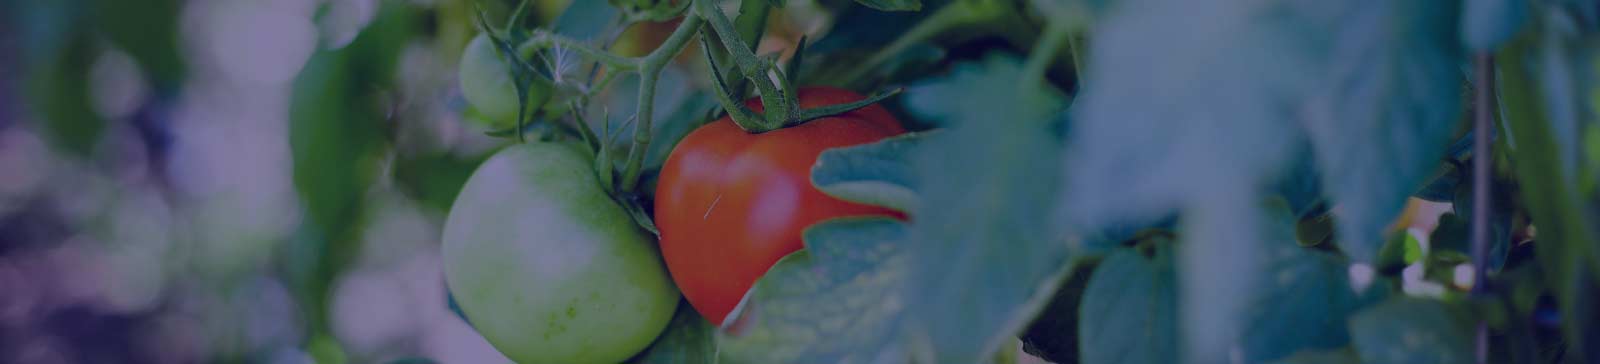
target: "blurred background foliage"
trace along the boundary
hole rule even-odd
[[[455,86],[455,64],[464,44],[476,31],[469,1],[309,0],[272,1],[72,0],[0,2],[0,207],[0,363],[292,363],[381,362],[410,358],[466,363],[507,362],[447,309],[437,254],[438,228],[456,191],[473,168],[502,143],[461,121],[470,115]],[[528,25],[550,24],[569,1],[538,1]],[[504,18],[514,1],[482,1],[486,13]],[[610,24],[613,19],[586,19],[583,23]]]

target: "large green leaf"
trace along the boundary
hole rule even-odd
[[[1235,1],[1204,4],[1172,0],[1134,0],[1113,5],[1098,21],[1085,86],[1076,104],[1067,177],[1067,193],[1059,204],[1067,224],[1091,229],[1131,221],[1151,220],[1182,212],[1183,243],[1178,253],[1182,313],[1177,316],[1185,333],[1180,357],[1196,362],[1225,361],[1241,334],[1253,281],[1215,277],[1250,277],[1262,274],[1263,225],[1269,223],[1257,204],[1266,187],[1290,171],[1304,134],[1294,122],[1297,108],[1309,97],[1318,63],[1314,34],[1286,14],[1295,15],[1286,3]]]
[[[905,224],[886,218],[849,218],[832,220],[809,227],[804,234],[806,248],[781,259],[752,288],[745,300],[735,312],[727,332],[718,332],[720,357],[724,363],[869,363],[884,357],[896,357],[904,355],[898,348],[899,318],[911,303],[897,294],[897,288],[910,279]]]
[[[1303,248],[1295,242],[1288,230],[1291,225],[1290,211],[1282,203],[1266,206],[1264,217],[1261,271],[1248,280],[1249,296],[1238,303],[1242,308],[1235,317],[1241,322],[1238,341],[1222,338],[1220,342],[1237,342],[1229,354],[1244,362],[1265,362],[1283,358],[1300,351],[1333,349],[1347,345],[1350,341],[1345,319],[1383,296],[1384,289],[1374,289],[1365,294],[1356,292],[1348,280],[1347,261],[1330,253]],[[1190,311],[1176,304],[1179,283],[1196,285],[1173,275],[1174,264],[1169,247],[1158,242],[1154,259],[1147,259],[1123,250],[1113,254],[1094,273],[1085,292],[1080,315],[1079,346],[1085,362],[1096,363],[1169,362],[1177,358],[1178,315]],[[1198,301],[1188,296],[1183,296],[1186,303]],[[1202,279],[1216,279],[1214,275]]]
[[[1295,166],[1296,143],[1309,142],[1327,193],[1339,207],[1341,244],[1356,260],[1368,261],[1382,241],[1377,236],[1402,207],[1406,198],[1430,175],[1458,121],[1460,75],[1454,16],[1451,0],[1412,2],[1229,1],[1203,4],[1168,0],[1131,0],[1109,11],[1097,24],[1086,87],[1079,102],[1072,166],[1068,217],[1091,227],[1126,219],[1150,218],[1200,204],[1202,199],[1240,203],[1212,196],[1224,185],[1256,185]]]
[[[1371,261],[1382,244],[1382,231],[1400,214],[1407,199],[1427,181],[1446,152],[1460,119],[1462,75],[1459,66],[1463,60],[1456,32],[1457,0],[1393,1],[1350,2],[1355,7],[1327,17],[1334,37],[1327,45],[1329,62],[1322,65],[1325,87],[1308,102],[1309,109],[1303,119],[1324,177],[1324,184],[1338,208],[1336,213],[1341,246],[1355,261]]]
[[[332,279],[359,249],[359,229],[364,213],[367,190],[376,178],[380,154],[387,148],[383,88],[392,83],[400,52],[413,34],[417,12],[404,3],[387,3],[378,10],[375,20],[346,47],[314,54],[294,81],[289,113],[289,141],[293,163],[293,180],[298,194],[306,209],[306,218],[285,260],[298,297],[310,309],[309,320],[313,329],[322,329],[326,322],[324,302]]]
[[[1170,247],[1158,247],[1154,258],[1147,258],[1129,250],[1119,250],[1113,253],[1095,270],[1084,291],[1079,313],[1078,348],[1084,363],[1173,363],[1178,357],[1176,284]]]
[[[1538,227],[1535,251],[1541,269],[1545,272],[1564,312],[1564,334],[1574,357],[1600,357],[1600,351],[1584,343],[1600,340],[1600,334],[1592,333],[1589,319],[1596,314],[1589,283],[1600,273],[1589,269],[1600,257],[1596,252],[1596,210],[1584,205],[1587,197],[1581,186],[1597,172],[1586,170],[1577,133],[1583,129],[1585,120],[1595,120],[1591,110],[1580,106],[1594,84],[1591,68],[1596,59],[1590,45],[1596,38],[1593,22],[1581,22],[1587,15],[1570,8],[1542,4],[1534,9],[1532,31],[1521,34],[1496,55],[1501,82],[1500,98],[1506,130],[1508,153],[1533,224]]]
[[[1303,165],[1296,156],[1309,149],[1332,206],[1342,250],[1358,261],[1370,261],[1382,242],[1379,235],[1414,190],[1433,172],[1457,123],[1460,94],[1459,55],[1453,0],[1408,2],[1230,1],[1199,3],[1174,0],[1129,0],[1113,5],[1097,21],[1086,83],[1075,110],[1066,195],[1060,204],[1066,225],[1090,228],[1182,213],[1184,236],[1179,255],[1183,359],[1198,362],[1226,361],[1245,337],[1251,304],[1258,282],[1214,278],[1258,276],[1272,266],[1264,251],[1280,224],[1256,205],[1268,187]]]
[[[917,172],[907,160],[926,138],[927,133],[911,133],[864,145],[826,150],[819,157],[812,170],[812,182],[818,189],[831,196],[850,201],[892,208],[901,211],[911,211],[917,208]]]
[[[985,358],[1014,337],[1046,302],[1067,271],[1072,247],[1050,217],[1056,198],[1061,164],[1059,142],[1052,130],[1064,103],[1059,95],[1036,79],[1025,78],[1014,59],[993,55],[980,63],[958,64],[951,75],[915,86],[907,95],[907,108],[926,120],[947,126],[943,132],[928,136],[914,160],[923,202],[911,210],[911,239],[920,247],[910,253],[911,274],[918,279],[906,281],[904,300],[919,303],[908,307],[904,321],[912,355],[921,363],[973,363]]]
[[[1383,297],[1386,291],[1380,288],[1358,293],[1349,280],[1348,261],[1331,253],[1304,248],[1297,244],[1287,230],[1291,225],[1289,210],[1280,208],[1267,213],[1276,215],[1276,219],[1268,225],[1267,243],[1263,247],[1265,263],[1261,274],[1255,276],[1255,293],[1249,301],[1244,316],[1240,354],[1245,362],[1263,362],[1281,358],[1300,351],[1332,349],[1346,345],[1350,340],[1345,321],[1350,315]]]
[[[1363,363],[1376,364],[1468,363],[1473,362],[1473,334],[1468,315],[1460,308],[1438,301],[1413,298],[1397,298],[1362,312],[1350,319],[1349,323],[1353,344]]]
[[[1067,191],[1061,204],[1069,221],[1087,226],[1100,226],[1126,220],[1154,219],[1174,212],[1212,191],[1216,185],[1248,185],[1275,173],[1278,167],[1287,163],[1298,134],[1286,105],[1292,105],[1308,83],[1311,59],[1297,38],[1253,16],[1266,10],[1236,2],[1203,6],[1169,0],[1132,0],[1114,8],[1099,20],[1091,50],[1086,84],[1075,106]]]

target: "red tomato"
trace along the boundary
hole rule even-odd
[[[905,132],[897,120],[879,105],[870,105],[862,109],[760,134],[748,134],[726,117],[698,128],[680,141],[662,168],[656,193],[655,221],[661,233],[660,247],[672,277],[692,305],[706,318],[720,325],[757,279],[779,259],[802,248],[802,230],[813,224],[834,217],[870,215],[904,216],[889,209],[843,201],[823,194],[810,183],[810,170],[824,149],[868,143]],[[808,108],[859,101],[864,96],[838,88],[811,87],[799,89],[800,106]],[[753,99],[745,103],[760,111],[759,101]]]

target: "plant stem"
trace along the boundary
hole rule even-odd
[[[1068,45],[1072,38],[1069,25],[1062,21],[1049,21],[1043,37],[1039,39],[1038,43],[1027,59],[1021,72],[1023,81],[1034,80],[1038,82],[1024,82],[1024,87],[1037,87],[1045,82],[1045,73],[1050,63],[1062,47]]]
[[[754,53],[745,42],[738,38],[738,32],[732,22],[709,0],[695,0],[694,11],[704,17],[721,40],[723,46],[734,59],[734,63],[745,78],[756,85],[764,108],[763,113],[768,124],[781,124],[795,113],[794,106],[799,104],[794,95],[787,95],[778,90],[768,75],[768,68]]]
[[[1474,125],[1472,169],[1472,189],[1473,202],[1471,220],[1471,251],[1474,270],[1474,278],[1471,293],[1475,296],[1484,296],[1490,291],[1486,281],[1487,259],[1489,247],[1489,216],[1492,204],[1490,173],[1490,164],[1493,159],[1490,148],[1493,101],[1492,93],[1494,89],[1493,60],[1491,55],[1484,53],[1476,56],[1476,81],[1474,116]],[[1476,327],[1476,362],[1482,364],[1487,362],[1487,342],[1488,334],[1485,322],[1479,321]]]
[[[713,89],[712,94],[727,113],[729,118],[742,129],[748,131],[759,130],[765,126],[763,116],[757,114],[748,108],[741,102],[734,99],[734,95],[724,81],[726,77],[720,72],[721,64],[713,53],[713,48],[709,39],[715,32],[706,32],[701,38],[702,47],[712,79],[710,83]]]
[[[625,166],[621,187],[624,192],[634,192],[641,173],[642,163],[651,138],[653,111],[653,102],[656,85],[662,69],[679,53],[685,48],[689,41],[700,29],[705,21],[691,11],[662,45],[637,61],[636,66],[640,76],[640,85],[634,137]]]
[[[764,35],[770,8],[769,0],[743,0],[740,7],[739,14],[733,21],[740,37],[745,40],[746,46],[750,49],[757,49],[761,39]]]

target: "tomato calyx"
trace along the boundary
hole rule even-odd
[[[901,87],[875,93],[863,99],[852,102],[809,108],[800,108],[796,87],[798,76],[798,65],[803,56],[805,42],[802,38],[788,67],[777,67],[775,57],[757,57],[748,45],[738,39],[730,20],[719,10],[705,1],[696,1],[695,11],[707,19],[711,31],[718,35],[721,45],[734,60],[731,64],[719,64],[712,52],[712,37],[701,37],[702,48],[712,74],[713,94],[735,124],[748,133],[759,134],[779,129],[796,126],[809,121],[853,111],[876,103],[903,92]],[[723,71],[725,67],[732,73],[756,85],[763,111],[757,111],[736,100],[737,96],[724,81]],[[773,85],[769,72],[777,75],[778,85]]]

